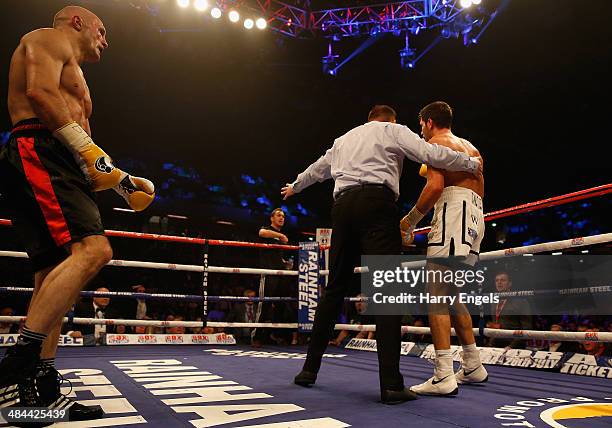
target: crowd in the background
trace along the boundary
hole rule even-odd
[[[307,344],[309,334],[299,334],[294,329],[193,327],[130,327],[118,322],[112,326],[65,324],[63,333],[75,337],[84,337],[87,344],[102,343],[105,333],[130,334],[200,334],[225,332],[233,334],[238,343],[260,347],[264,345],[290,345]],[[68,315],[69,317],[179,321],[202,321],[202,306],[199,302],[109,298],[82,298]],[[273,302],[269,309],[255,301],[243,302],[216,301],[208,304],[208,321],[243,322],[272,321],[272,315],[265,315],[266,310],[280,315],[274,318],[274,322],[295,323],[297,318],[296,306],[286,302]],[[510,349],[525,349],[558,352],[577,352],[595,356],[612,355],[612,348],[609,344],[594,341],[518,340],[485,338],[480,345]],[[524,319],[528,319],[534,330],[546,331],[591,332],[612,332],[612,316],[566,316],[520,316]],[[364,314],[366,302],[347,302],[338,320],[338,324],[355,324],[370,325],[375,323],[372,318]],[[330,346],[344,346],[351,338],[375,339],[375,332],[337,330],[331,335]],[[226,295],[234,296],[257,297],[257,290],[238,285],[231,290],[225,287]],[[404,316],[403,325],[428,327],[427,316]],[[405,333],[402,340],[420,343],[432,343],[428,334],[411,334]],[[0,334],[18,332],[19,324],[0,323]],[[486,328],[509,328],[491,316],[486,321]],[[12,306],[2,306],[0,310],[0,316],[18,315]],[[147,293],[159,290],[150,290],[140,284],[133,287],[132,292]],[[96,291],[104,292],[109,291],[108,287],[98,287]],[[474,316],[474,325],[478,325],[479,318]],[[513,317],[508,314],[504,319]]]
[[[137,216],[112,211],[104,216],[106,228],[246,241],[295,244],[313,238],[296,230],[307,219],[316,222],[317,214],[307,211],[301,204],[282,205],[280,210],[273,210],[280,186],[246,174],[214,184],[192,168],[167,163],[158,168],[160,207],[183,200],[194,201],[204,200],[208,205],[231,209],[226,212],[230,224],[216,221],[199,230],[197,222],[163,215]],[[601,213],[609,212],[611,198],[600,198],[526,214],[518,218],[502,219],[489,223],[486,235],[488,249],[503,248],[601,232],[596,225],[607,224]],[[68,316],[173,321],[202,321],[203,306],[197,301],[113,298],[83,298]],[[169,293],[189,295],[201,295],[203,276],[189,272],[133,269],[108,267],[89,285],[88,290],[132,291],[138,293]],[[222,329],[206,327],[129,327],[118,324],[106,331],[103,327],[67,325],[64,330],[66,334],[100,337],[109,332],[126,333],[206,333],[225,331],[233,333],[240,342],[260,346],[266,344],[305,344],[309,336],[290,329]],[[512,314],[513,303],[509,301],[501,307],[493,308],[486,327],[519,330],[586,331],[612,331],[612,318],[585,316],[542,317]],[[207,317],[208,321],[296,323],[298,305],[294,302],[257,303],[251,302],[209,301]],[[188,244],[110,238],[116,259],[154,261],[187,264],[202,264],[202,248]],[[211,246],[207,249],[209,264],[218,266],[296,269],[295,253],[267,252],[249,248]],[[255,275],[208,274],[208,296],[235,296],[258,297],[260,288],[260,277]],[[505,341],[497,339],[482,343],[488,346],[582,352],[596,355],[611,351],[597,342]],[[26,260],[0,258],[0,268],[11,281],[8,285],[27,287],[32,281],[31,270]],[[295,277],[279,277],[267,276],[266,281],[266,296],[298,297]],[[27,294],[9,296],[3,294],[0,315],[23,315],[26,310]],[[338,323],[373,324],[364,313],[364,303],[347,303]],[[354,338],[375,338],[374,332],[336,331],[329,344],[339,346]],[[21,250],[19,241],[8,226],[0,229],[0,239],[6,250]],[[427,316],[406,317],[404,325],[427,326]],[[502,276],[494,282],[498,291],[509,291],[502,284],[512,283],[511,275]],[[403,340],[429,342],[429,335],[409,334]],[[424,235],[420,235],[410,253],[421,253],[424,245]],[[19,326],[12,324],[0,324],[0,333],[15,332]],[[144,165],[130,164],[129,169],[137,172],[144,169]],[[273,216],[282,213],[283,223],[274,223]],[[233,218],[232,213],[237,216],[246,213],[246,218]],[[7,213],[0,212],[0,217],[7,218]]]
[[[136,298],[111,297],[99,298],[83,297],[68,317],[180,321],[201,321],[203,316],[202,302],[175,299],[157,300],[145,299],[137,294]],[[105,328],[101,326],[66,324],[63,332],[76,337],[83,336],[91,344],[98,342],[108,333],[158,334],[209,333],[227,332],[233,334],[238,342],[256,347],[273,344],[284,345],[306,344],[310,335],[299,333],[293,329],[184,327],[130,327],[119,324]],[[119,292],[201,295],[203,276],[195,273],[162,270],[152,273],[146,270],[108,267],[89,285],[88,290]],[[573,331],[586,332],[612,332],[612,317],[583,315],[547,316],[524,315],[524,311],[513,312],[518,308],[524,308],[523,298],[518,297],[498,303],[491,308],[485,321],[486,327],[519,330]],[[208,304],[207,321],[296,323],[297,319],[297,303],[287,301],[267,303],[221,300],[210,300]],[[212,265],[243,267],[264,267],[282,269],[296,269],[297,261],[290,259],[291,253],[276,252],[277,260],[264,258],[260,250],[248,248],[211,247],[209,261]],[[514,340],[486,339],[480,345],[511,349],[518,348],[536,350],[583,353],[593,355],[612,355],[610,346],[597,342],[563,342],[552,340]],[[208,274],[208,296],[241,296],[254,298],[260,295],[260,277],[256,275]],[[202,253],[188,246],[177,249],[170,244],[147,243],[141,252],[151,251],[148,257],[137,257],[144,260],[174,260],[183,263],[201,263]],[[265,285],[265,296],[297,297],[296,277],[280,277],[271,281],[268,275]],[[373,320],[365,313],[366,302],[347,302],[337,323],[348,324],[373,324]],[[3,295],[0,315],[23,315],[26,310],[27,294]],[[2,269],[11,273],[13,279],[9,285],[26,286],[31,274],[26,263],[2,260]],[[331,335],[330,346],[342,346],[353,338],[375,339],[375,333],[340,330]],[[517,282],[516,288],[520,290],[520,282],[513,279],[513,273],[500,270],[495,274],[492,286],[497,292],[514,291],[513,282]],[[403,324],[420,327],[428,326],[427,316],[405,316]],[[405,334],[402,340],[429,344],[431,337],[425,334]],[[134,242],[127,249],[117,246],[118,259],[134,259]],[[18,324],[0,324],[0,333],[16,333]],[[475,327],[480,322],[477,316],[473,320]],[[261,238],[271,243],[275,238]],[[275,233],[282,234],[281,228]]]

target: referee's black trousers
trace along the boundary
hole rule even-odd
[[[307,358],[303,369],[317,374],[334,325],[343,306],[344,299],[349,293],[354,267],[360,265],[360,255],[395,255],[401,253],[401,238],[399,226],[400,215],[393,191],[383,186],[364,185],[349,190],[339,195],[332,208],[332,221],[333,233],[330,252],[330,272],[325,292],[317,307]],[[401,315],[376,316],[376,336],[381,389],[389,389],[398,390],[404,388],[403,379],[399,369],[401,338]]]

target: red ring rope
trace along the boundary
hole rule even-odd
[[[602,185],[523,204],[495,211],[485,214],[485,221],[489,221],[501,218],[569,203],[585,199],[601,196],[612,193],[612,183]],[[206,244],[213,246],[225,246],[280,249],[289,250],[298,250],[299,246],[291,245],[256,243],[198,238],[143,233],[126,231],[106,230],[105,232],[106,236],[154,240],[170,242],[187,243],[203,245]],[[7,219],[0,219],[0,226],[11,226],[12,222]],[[431,228],[425,227],[414,230],[416,234],[426,233]]]

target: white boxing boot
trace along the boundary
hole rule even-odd
[[[457,381],[454,374],[452,356],[450,350],[437,350],[436,355],[434,376],[425,382],[411,387],[410,390],[420,395],[453,396],[458,394],[458,388]]]

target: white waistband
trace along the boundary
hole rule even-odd
[[[472,203],[475,206],[481,210],[483,206],[482,198],[472,190],[467,188],[456,186],[449,186],[445,187],[441,195],[436,204],[439,204],[457,201],[463,201],[465,200]]]

